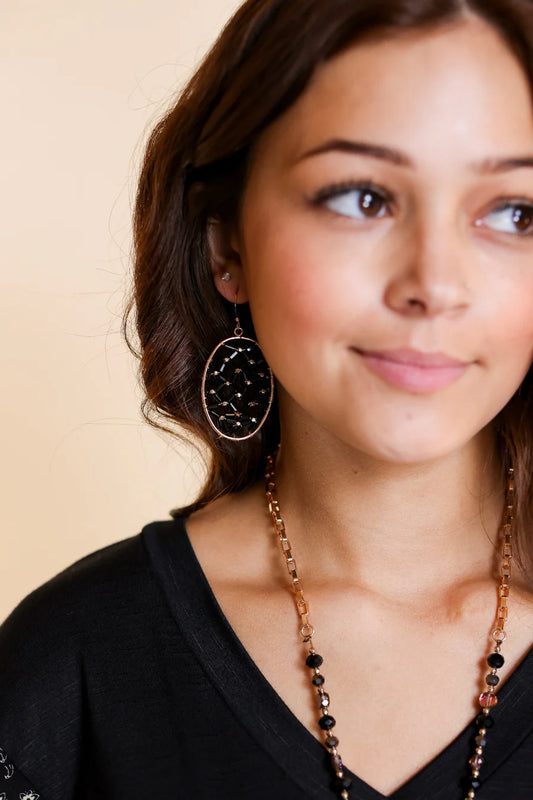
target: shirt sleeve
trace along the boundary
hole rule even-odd
[[[0,749],[0,800],[75,800],[81,745],[82,668],[80,653],[85,624],[80,608],[79,586],[69,593],[70,577],[60,574],[25,598],[0,627]]]
[[[29,781],[16,767],[7,754],[4,749],[0,747],[0,800],[27,800],[46,800],[41,794],[37,793]]]

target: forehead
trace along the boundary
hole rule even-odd
[[[432,29],[417,29],[385,38],[357,43],[317,68],[307,88],[292,106],[263,133],[257,144],[254,157],[280,158],[287,164],[297,159],[299,153],[316,146],[317,140],[352,135],[360,139],[375,140],[404,148],[408,153],[416,149],[420,160],[437,153],[439,143],[452,155],[462,155],[470,160],[486,149],[494,157],[501,151],[533,147],[533,117],[530,87],[524,69],[498,32],[487,23],[476,17],[468,18]],[[429,141],[424,153],[424,138]]]

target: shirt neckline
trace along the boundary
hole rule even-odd
[[[261,672],[237,636],[223,612],[197,558],[187,533],[184,516],[161,523],[153,523],[143,529],[142,536],[156,576],[159,580],[174,619],[212,681],[242,724],[256,741],[310,798],[320,798],[329,789],[324,780],[327,753],[324,747],[298,719]],[[452,800],[465,796],[458,786],[459,777],[466,777],[467,762],[472,752],[474,730],[471,722],[437,755],[391,795],[383,795],[345,767],[354,780],[350,794],[360,800]],[[533,646],[509,676],[499,692],[499,703],[492,713],[496,723],[488,738],[482,778],[485,782],[510,755],[533,728],[533,693],[529,690],[533,681]],[[436,724],[438,724],[438,708],[436,704]]]

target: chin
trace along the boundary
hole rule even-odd
[[[362,452],[375,459],[392,464],[402,464],[409,465],[420,464],[434,461],[447,456],[462,449],[473,437],[464,437],[458,436],[458,431],[441,431],[436,435],[434,430],[422,434],[412,430],[401,433],[398,429],[394,430],[387,437],[387,431],[384,425],[379,431],[375,431],[375,438],[369,435],[373,432],[366,429],[363,436],[359,430],[358,435],[343,437],[344,441],[355,450]]]

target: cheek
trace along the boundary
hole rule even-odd
[[[275,215],[265,210],[262,214],[258,202],[255,207],[259,218],[249,219],[246,240],[245,275],[251,310],[257,335],[266,348],[272,338],[291,349],[293,339],[299,340],[299,347],[305,347],[305,339],[311,347],[321,333],[333,338],[340,336],[343,328],[346,335],[357,316],[357,305],[361,309],[363,293],[359,259],[352,251],[347,255],[339,239],[322,233],[313,216],[293,214],[281,205]]]
[[[522,276],[511,283],[507,283],[503,281],[490,292],[490,296],[493,303],[487,326],[491,345],[489,351],[508,359],[509,370],[530,366],[533,359],[533,270],[528,270]]]
[[[533,271],[527,271],[510,284],[505,278],[493,285],[487,295],[490,299],[490,308],[486,315],[480,320],[479,335],[482,372],[485,376],[484,386],[476,390],[479,397],[480,410],[484,408],[490,418],[494,417],[507,403],[517,391],[532,365],[533,359]]]
[[[258,340],[268,361],[279,378],[286,375],[288,365],[290,370],[308,369],[313,357],[338,338],[343,316],[339,311],[340,298],[338,288],[323,266],[325,262],[318,248],[309,249],[296,242],[284,240],[278,233],[275,244],[259,248],[256,252],[262,254],[250,263],[250,278],[248,282],[250,307]]]

